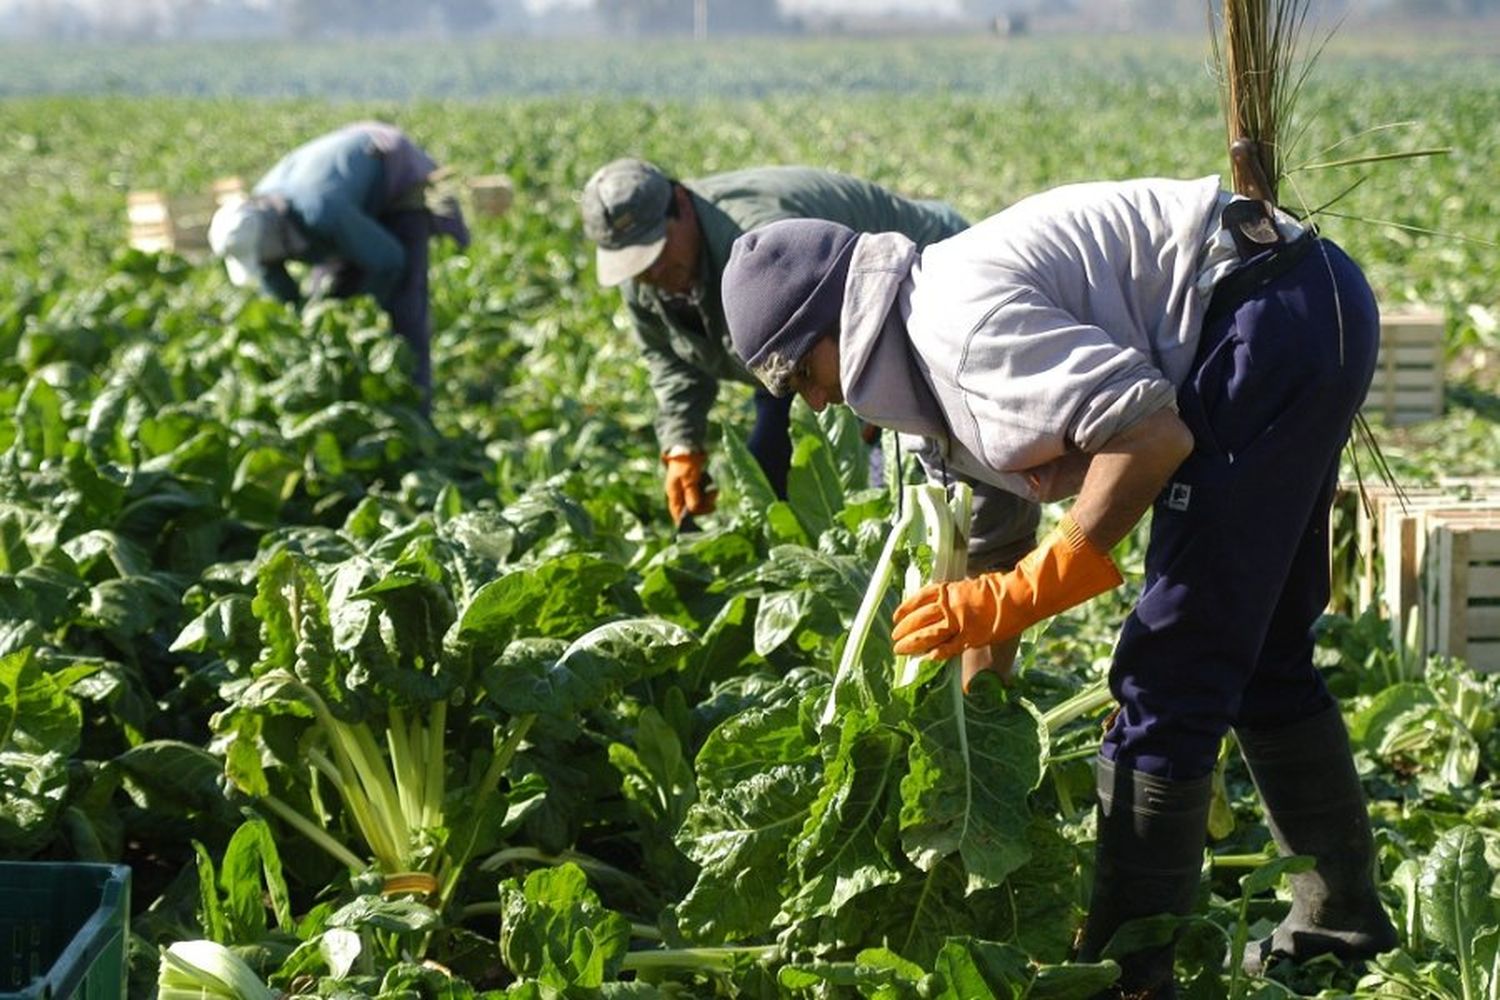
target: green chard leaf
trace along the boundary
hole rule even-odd
[[[835,913],[852,899],[872,887],[896,881],[901,877],[896,829],[900,803],[899,786],[905,765],[906,738],[901,732],[878,723],[878,713],[845,713],[838,731],[827,733],[838,742],[829,750],[822,787],[802,834],[791,844],[790,855],[802,882],[798,894],[786,903],[787,911],[802,916],[824,912]]]
[[[587,882],[586,874],[576,864],[570,863],[529,873],[523,884],[511,878],[499,885],[502,910],[501,953],[508,967],[518,975],[539,979],[545,985],[564,990],[573,987],[596,989],[616,977],[629,944],[631,928],[628,919],[602,906]]]
[[[908,772],[902,783],[901,833],[907,856],[920,868],[927,871],[942,859],[956,854],[966,869],[970,891],[997,885],[1029,859],[1026,835],[1030,815],[1026,800],[1043,775],[1048,736],[1040,716],[1025,700],[1006,697],[997,681],[982,675],[965,696],[957,670],[950,669],[942,682],[930,688],[919,701],[910,722],[913,733]]]
[[[1426,934],[1463,960],[1468,956],[1473,939],[1482,928],[1496,923],[1496,902],[1490,893],[1495,874],[1485,857],[1485,839],[1479,831],[1470,826],[1458,826],[1443,834],[1425,860],[1419,882],[1422,924]]]
[[[767,708],[753,708],[729,718],[712,732],[695,760],[700,799],[690,808],[676,839],[679,847],[700,866],[699,879],[678,908],[679,923],[689,938],[712,943],[763,934],[783,904],[782,877],[767,874],[787,872],[789,846],[807,822],[812,804],[820,792],[822,768],[814,736],[810,740],[800,703],[790,702]]]
[[[336,716],[347,719],[359,717],[363,711],[348,685],[346,667],[337,650],[327,595],[312,564],[304,557],[283,548],[262,566],[252,608],[262,623],[264,644],[262,664],[257,665],[257,674],[270,669],[288,670],[317,694]]]
[[[575,552],[532,565],[518,566],[481,588],[458,616],[456,639],[479,649],[501,650],[513,638],[536,636],[566,638],[581,634],[598,621],[606,591],[625,577],[623,568],[617,563],[592,555]]]
[[[861,421],[849,407],[835,406],[826,407],[820,412],[813,415],[807,407],[799,407],[794,404],[793,417],[796,426],[801,429],[807,426],[807,415],[813,416],[829,446],[845,496],[866,489],[869,485],[871,447],[863,439]]]
[[[224,912],[230,926],[235,929],[236,943],[249,943],[263,937],[267,931],[266,910],[269,901],[279,927],[289,931],[293,926],[288,888],[283,874],[280,855],[270,827],[262,818],[251,817],[237,829],[225,849],[219,872],[219,883],[225,894],[226,904]]]
[[[836,523],[845,501],[843,488],[830,448],[819,429],[816,436],[802,436],[795,444],[787,476],[787,502],[809,538],[817,539]]]
[[[55,833],[55,820],[69,793],[68,757],[79,748],[83,716],[78,705],[61,684],[38,668],[30,648],[0,658],[0,853],[25,856],[45,844]]]
[[[537,714],[569,719],[604,703],[628,684],[676,669],[697,646],[697,638],[676,624],[658,619],[629,619],[600,625],[571,643],[553,663],[532,656],[518,660],[505,659],[485,675],[485,687],[497,704],[512,714]]]
[[[737,498],[741,509],[755,517],[777,502],[777,498],[759,463],[750,452],[737,428],[730,424],[725,424],[722,429],[723,436],[722,447],[727,481],[726,492]]]

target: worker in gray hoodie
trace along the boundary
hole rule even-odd
[[[1119,704],[1097,756],[1098,826],[1095,873],[1079,957],[1096,961],[1118,928],[1137,917],[1190,912],[1199,883],[1214,769],[1222,737],[1234,730],[1282,852],[1313,856],[1317,868],[1293,877],[1294,903],[1272,935],[1250,948],[1246,967],[1256,972],[1273,956],[1298,962],[1324,953],[1357,960],[1395,946],[1395,934],[1374,887],[1372,830],[1341,714],[1312,661],[1312,627],[1328,598],[1328,512],[1342,450],[1372,375],[1378,338],[1376,303],[1359,269],[1337,246],[1266,204],[1233,196],[1212,178],[1072,185],[1038,194],[922,252],[897,233],[862,235],[822,221],[779,222],[739,238],[724,275],[725,308],[736,353],[774,394],[800,393],[814,409],[842,401],[864,420],[923,438],[936,459],[987,486],[1037,500],[1075,499],[1055,528],[1013,568],[929,586],[910,596],[895,613],[895,651],[941,658],[1017,637],[1029,626],[1123,582],[1108,552],[1152,510],[1141,593],[1119,636],[1108,681]],[[1174,950],[1170,943],[1125,954],[1111,997],[1172,997]]]

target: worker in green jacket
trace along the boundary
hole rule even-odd
[[[714,494],[704,485],[709,413],[722,379],[755,386],[756,421],[747,443],[778,496],[784,497],[791,452],[788,415],[791,398],[779,399],[766,392],[733,353],[720,295],[720,280],[734,240],[744,232],[783,218],[818,218],[837,222],[861,232],[899,231],[922,247],[964,230],[968,223],[945,202],[904,199],[874,184],[832,172],[796,166],[754,168],[678,182],[649,162],[626,157],[606,164],[587,183],[581,200],[584,229],[597,246],[598,279],[605,287],[622,286],[657,401],[655,429],[664,465],[667,503],[674,522],[713,510]]]

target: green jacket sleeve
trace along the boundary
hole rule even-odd
[[[911,239],[920,248],[955,235],[968,227],[968,222],[951,206],[941,200],[913,200],[896,195],[877,185],[853,179],[843,179],[854,189],[848,199],[851,221],[845,223],[862,232],[899,232]]]
[[[634,324],[637,339],[648,367],[650,381],[657,403],[655,429],[659,447],[663,452],[675,446],[684,446],[694,450],[706,450],[708,414],[717,396],[718,380],[684,361],[671,348],[669,332],[661,318],[627,293],[627,302]]]
[[[953,207],[942,201],[904,198],[877,184],[843,174],[811,168],[792,166],[748,169],[698,181],[703,193],[735,225],[718,225],[709,236],[716,261],[726,263],[732,239],[741,231],[748,231],[774,221],[789,218],[817,218],[837,222],[863,233],[898,232],[913,240],[920,248],[955,235],[968,227],[968,223]]]

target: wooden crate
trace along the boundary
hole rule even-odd
[[[498,217],[505,214],[513,202],[514,190],[511,180],[506,175],[487,175],[469,178],[466,183],[475,214],[486,217]]]
[[[130,247],[149,252],[174,252],[190,256],[206,254],[208,250],[208,228],[214,212],[223,204],[244,199],[247,195],[243,181],[237,177],[225,177],[215,181],[207,194],[170,195],[158,190],[133,191],[127,194],[127,217]]]
[[[147,252],[162,252],[173,250],[174,238],[169,201],[163,193],[152,190],[128,192],[127,197],[127,221],[129,228],[129,246]]]
[[[1453,501],[1455,496],[1453,488],[1405,486],[1399,491],[1383,483],[1365,482],[1362,495],[1357,483],[1342,483],[1336,491],[1332,513],[1331,578],[1347,592],[1331,608],[1337,612],[1353,615],[1375,605],[1381,600],[1384,569],[1382,538],[1386,510],[1431,501]],[[1500,497],[1500,488],[1483,494]],[[1335,592],[1335,602],[1342,596]]]
[[[1377,415],[1387,426],[1403,426],[1440,418],[1443,411],[1443,389],[1445,320],[1441,311],[1420,306],[1400,306],[1382,310],[1380,344],[1377,366],[1364,406],[1365,413]]]
[[[1474,669],[1490,672],[1500,671],[1500,511],[1491,511],[1481,517],[1471,514],[1435,516],[1427,522],[1428,538],[1424,562],[1425,606],[1423,647],[1427,652],[1462,658]]]
[[[243,179],[238,176],[227,176],[215,179],[211,186],[211,193],[216,204],[220,206],[232,202],[237,202],[247,199],[250,193]]]
[[[1500,501],[1489,499],[1458,500],[1450,496],[1411,498],[1405,506],[1387,504],[1383,510],[1380,546],[1383,578],[1382,605],[1391,622],[1393,639],[1398,645],[1405,641],[1405,634],[1415,610],[1424,607],[1432,589],[1432,581],[1426,577],[1428,553],[1433,525],[1464,520],[1473,523],[1500,523]],[[1423,638],[1428,632],[1428,619],[1425,613],[1418,613],[1418,642],[1425,650],[1430,644]]]

